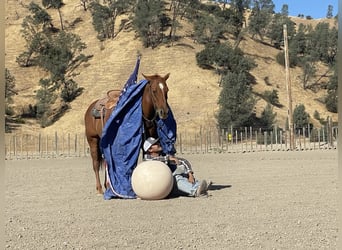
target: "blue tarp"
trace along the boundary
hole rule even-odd
[[[143,134],[142,110],[141,105],[143,90],[148,80],[141,80],[138,84],[136,82],[139,65],[139,57],[134,71],[124,87],[116,107],[107,121],[103,129],[100,146],[107,164],[107,181],[109,181],[109,186],[104,194],[104,199],[121,198],[126,198],[131,199],[136,197],[131,185],[131,179],[132,173],[137,164],[139,155],[141,149]],[[158,119],[157,124],[159,129],[157,129],[161,144],[164,149],[165,154],[175,154],[174,144],[176,140],[176,122],[172,113],[171,109],[169,109],[169,114],[167,119]]]
[[[175,120],[171,109],[169,105],[169,109],[168,116],[166,119],[161,119],[157,116],[157,132],[160,139],[160,143],[163,149],[163,153],[166,154],[172,155],[176,154],[176,149],[174,148],[175,142],[176,144],[177,125]]]

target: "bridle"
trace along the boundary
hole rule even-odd
[[[152,123],[151,127],[152,125],[153,127],[153,123],[156,119],[158,115],[157,112],[155,101],[155,97],[152,91],[151,83],[149,82],[148,81],[149,92],[153,106],[154,111],[154,115],[152,119],[148,119],[144,114],[142,111],[142,116],[145,121],[149,123]],[[164,94],[163,97],[164,98],[165,98]],[[159,84],[161,84],[160,82]],[[165,99],[164,101],[166,101]],[[162,90],[162,87],[161,88]]]

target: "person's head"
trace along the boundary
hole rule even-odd
[[[159,142],[159,138],[150,137],[146,139],[143,145],[143,148],[144,152],[151,153],[156,153],[161,151],[162,149]]]

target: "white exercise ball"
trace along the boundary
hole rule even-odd
[[[156,200],[163,199],[168,196],[172,189],[174,180],[170,168],[164,163],[160,161],[154,161],[144,161],[138,164],[134,170],[131,179],[132,187],[134,191],[138,197],[144,200]]]

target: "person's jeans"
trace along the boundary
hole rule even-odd
[[[196,180],[193,184],[188,181],[188,178],[182,175],[176,175],[174,176],[176,184],[178,191],[180,191],[190,196],[194,196],[197,189],[199,185],[199,182]]]

